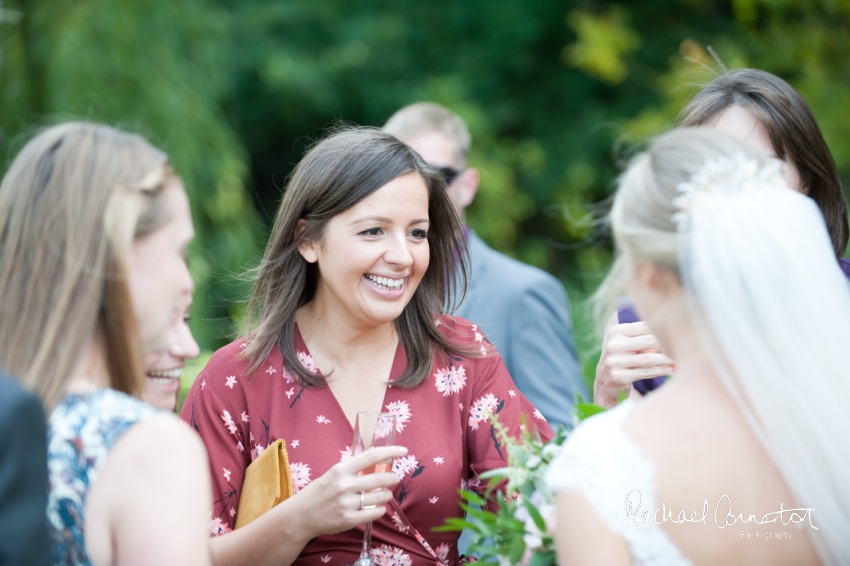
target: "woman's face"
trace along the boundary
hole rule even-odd
[[[165,351],[146,355],[143,360],[146,376],[143,392],[143,400],[148,403],[163,410],[171,411],[175,410],[180,386],[180,378],[187,361],[198,356],[199,348],[192,335],[188,323],[192,300],[191,291],[180,298],[182,307],[167,334],[167,347]]]
[[[191,297],[194,286],[186,261],[186,249],[194,234],[187,196],[179,180],[175,180],[164,188],[165,205],[169,219],[165,225],[148,235],[133,242],[129,260],[129,284],[135,315],[138,323],[143,355],[165,352],[168,348],[169,331],[177,317],[182,315],[186,307],[186,296]]]
[[[707,122],[706,126],[729,134],[758,149],[769,156],[778,159],[776,151],[772,144],[767,132],[752,113],[738,105],[733,105],[722,111]],[[803,187],[797,166],[793,162],[785,161],[783,176],[790,188],[806,194],[807,190]]]
[[[408,173],[391,181],[346,211],[335,216],[327,223],[323,237],[319,242],[302,244],[299,249],[305,260],[318,265],[319,277],[313,306],[343,322],[353,329],[367,329],[391,322],[398,318],[412,297],[429,265],[429,195],[424,181],[418,173]]]

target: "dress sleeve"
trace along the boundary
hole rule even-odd
[[[250,432],[243,418],[246,404],[241,390],[226,387],[228,376],[236,372],[233,364],[219,358],[217,353],[197,377],[188,394],[180,415],[201,437],[208,453],[213,494],[213,506],[211,512],[210,535],[215,536],[229,532],[233,529],[245,470],[250,463],[250,458],[246,453],[245,445],[249,446],[246,437]]]
[[[508,465],[506,450],[490,423],[489,414],[494,413],[498,416],[498,421],[506,430],[509,436],[517,438],[527,429],[534,435],[535,430],[545,442],[549,440],[555,435],[543,416],[518,389],[511,378],[499,353],[494,353],[484,358],[475,360],[474,365],[472,400],[466,425],[468,427],[467,446],[469,458],[469,488],[484,492],[487,482],[481,481],[477,478],[481,473]]]

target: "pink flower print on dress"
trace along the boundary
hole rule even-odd
[[[434,463],[438,465],[442,465],[444,462],[444,458],[442,457],[434,457],[433,460]]]
[[[449,396],[454,393],[458,393],[465,386],[466,380],[466,372],[464,366],[453,367],[440,369],[434,374],[435,380],[435,385],[438,391],[442,393],[444,397]]]
[[[228,533],[232,531],[232,530],[227,523],[222,521],[220,517],[216,517],[211,519],[210,526],[210,533],[213,537]]]
[[[315,364],[312,356],[308,353],[301,351],[297,351],[297,357],[300,363],[310,372],[317,375],[319,371],[317,366]]]
[[[376,423],[376,427],[374,433],[374,437],[379,439],[387,437],[392,429],[392,419],[384,418],[379,418]]]
[[[235,376],[228,376],[226,379],[226,386],[232,389],[233,387],[237,382],[237,381]]]
[[[291,384],[294,383],[295,379],[294,378],[286,368],[283,368],[283,377],[287,384]]]
[[[251,454],[252,462],[264,452],[265,448],[265,447],[259,445],[255,445],[255,447],[251,452]]]
[[[292,397],[295,393],[295,387],[291,388],[286,392],[286,395],[288,399]]]
[[[442,543],[437,547],[435,551],[440,564],[448,564],[448,556],[450,549],[450,545],[446,543]]]
[[[389,403],[386,407],[387,412],[393,413],[396,417],[396,429],[397,433],[401,433],[411,416],[409,405],[406,401],[396,401]]]
[[[405,525],[403,521],[396,511],[394,512],[391,518],[397,529],[401,532],[405,532],[409,530],[409,526]]]
[[[533,413],[533,415],[536,419],[545,421],[546,419],[538,409],[535,409]]]
[[[309,465],[299,462],[290,464],[291,475],[293,481],[294,493],[298,492],[311,482],[310,476],[311,472]]]
[[[316,421],[321,424],[331,424],[331,421],[322,415],[318,415]]]
[[[353,454],[352,449],[350,446],[346,446],[345,450],[340,450],[340,462],[344,461],[353,457]]]
[[[231,507],[230,511],[229,509],[229,513],[232,519],[236,514],[236,509]]]
[[[331,556],[327,555],[323,556],[319,559],[324,563],[329,563],[331,559]]]
[[[276,373],[276,369],[271,365],[266,369],[266,373],[270,375]]]
[[[471,408],[468,421],[472,430],[477,430],[479,423],[489,418],[490,415],[498,408],[499,402],[498,398],[493,393],[488,393],[474,402]]]
[[[232,472],[229,470],[225,468],[223,468],[223,476],[227,482],[230,482],[231,474]]]
[[[411,454],[397,459],[393,460],[392,472],[397,476],[400,481],[404,479],[406,475],[411,473],[417,469],[419,465],[419,461]]]
[[[241,415],[241,420],[244,422],[249,422],[249,416],[246,411],[243,411]]]
[[[436,553],[433,550],[430,545],[418,531],[414,530],[414,536],[420,544],[424,548],[435,558],[437,557]]]
[[[382,544],[380,547],[371,549],[373,561],[379,566],[412,566],[412,559],[400,549],[396,547]]]
[[[517,395],[516,394],[515,390],[509,388],[508,393],[511,398],[513,398]]]
[[[439,498],[438,496],[434,496],[428,499],[431,504],[435,504],[438,502]]]
[[[237,450],[241,451],[239,452],[244,452],[244,447],[241,441],[236,445]]]
[[[301,442],[297,439],[294,439],[291,443],[292,450],[298,447],[300,443]]]
[[[235,436],[237,432],[237,428],[228,410],[224,410],[221,416],[222,420],[223,420],[225,425],[228,429],[231,435]]]

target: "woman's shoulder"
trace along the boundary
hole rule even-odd
[[[471,350],[479,349],[482,356],[488,356],[496,353],[495,349],[483,333],[478,325],[462,317],[444,314],[438,314],[435,318],[435,324],[438,330],[449,340]]]
[[[83,429],[90,428],[103,432],[107,449],[120,433],[133,423],[159,413],[159,410],[129,395],[110,388],[102,388],[81,394],[73,393],[65,396],[53,411],[48,421],[49,435],[64,437],[70,434],[80,434]]]
[[[216,350],[210,358],[201,374],[220,374],[224,373],[231,374],[236,378],[247,377],[253,374],[262,373],[262,368],[269,364],[278,365],[282,359],[278,347],[274,346],[269,354],[261,363],[257,371],[252,371],[253,360],[243,355],[248,343],[248,338],[242,337]]]
[[[200,437],[176,415],[165,411],[158,411],[155,415],[140,422],[128,430],[117,445],[116,453],[121,455],[128,462],[135,465],[142,465],[141,459],[151,463],[150,457],[158,460],[164,465],[187,456],[194,457],[205,456],[205,451]]]

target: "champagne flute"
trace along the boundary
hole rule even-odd
[[[352,449],[352,454],[357,455],[372,447],[393,446],[395,441],[396,423],[396,415],[392,413],[358,412],[356,416]],[[372,522],[364,524],[364,535],[360,557],[352,566],[376,566],[371,557],[371,542]],[[383,473],[391,470],[392,460],[386,460],[361,470],[360,475],[375,473]]]

